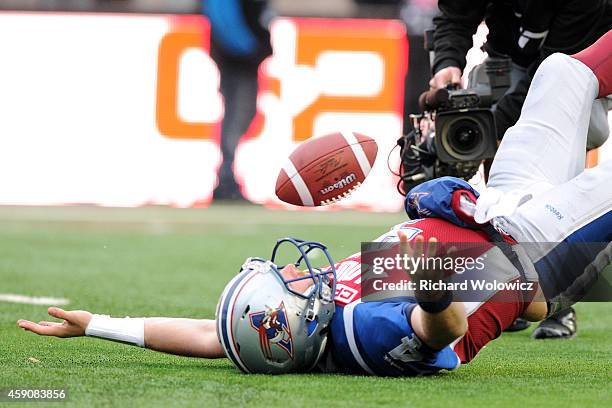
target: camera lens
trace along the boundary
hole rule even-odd
[[[484,147],[484,139],[482,125],[476,120],[464,116],[452,121],[445,130],[442,135],[442,143],[445,149],[449,154],[457,159],[464,160],[473,160],[481,154]]]
[[[461,126],[456,129],[455,133],[451,135],[450,144],[458,151],[462,153],[468,153],[474,149],[477,145],[480,138],[480,133],[479,129],[472,126]]]

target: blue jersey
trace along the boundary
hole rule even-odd
[[[423,343],[415,334],[410,323],[410,316],[417,303],[409,301],[361,302],[361,254],[355,254],[337,263],[336,302],[336,311],[331,324],[328,352],[328,356],[322,366],[323,370],[384,376],[412,376],[432,374],[442,369],[452,370],[460,366],[460,358],[450,345],[441,350],[433,350]],[[376,240],[383,241],[398,237],[393,229]],[[394,228],[413,228],[412,222]]]
[[[460,366],[460,359],[450,346],[437,351],[422,343],[415,334],[410,324],[410,315],[416,304],[408,302],[355,302],[344,306],[337,306],[331,327],[329,352],[336,368],[342,372],[367,374],[383,376],[414,376],[432,374],[442,369],[452,370]]]

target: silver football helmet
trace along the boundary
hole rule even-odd
[[[324,352],[327,340],[327,334],[335,309],[334,301],[336,274],[334,263],[325,246],[319,243],[286,238],[277,241],[269,261],[259,258],[247,258],[238,275],[230,281],[224,290],[217,306],[216,319],[218,337],[227,357],[243,372],[278,374],[307,371],[314,367]],[[276,265],[277,251],[282,244],[292,244],[299,252],[299,257],[293,265],[306,267],[306,273],[295,278],[287,279],[282,274],[283,266]],[[330,266],[323,268],[314,268],[308,254],[318,249],[325,255]],[[306,280],[311,284],[303,293],[295,290],[296,282]]]

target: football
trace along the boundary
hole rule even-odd
[[[331,204],[349,195],[362,184],[369,173],[376,159],[378,148],[376,142],[370,137],[350,131],[343,131],[309,139],[301,144],[294,150],[281,170],[276,183],[276,195],[280,200],[294,205],[311,207]]]

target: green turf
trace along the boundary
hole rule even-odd
[[[301,406],[476,407],[516,406],[563,407],[612,406],[612,316],[609,304],[578,304],[580,335],[572,341],[530,341],[527,332],[505,335],[485,348],[473,362],[457,371],[424,378],[377,378],[332,375],[252,376],[242,375],[226,360],[209,361],[176,357],[90,338],[63,340],[38,337],[15,328],[17,318],[44,319],[46,307],[0,303],[0,387],[68,388],[70,395],[68,405],[107,406]],[[70,298],[72,307],[122,316],[161,315],[191,317],[212,317],[220,290],[248,255],[267,256],[276,237],[291,235],[327,242],[336,258],[359,250],[359,241],[373,238],[403,218],[398,214],[273,212],[254,207],[227,207],[198,210],[175,210],[160,208],[129,210],[92,208],[0,208],[0,292]],[[31,356],[41,362],[29,362]]]

